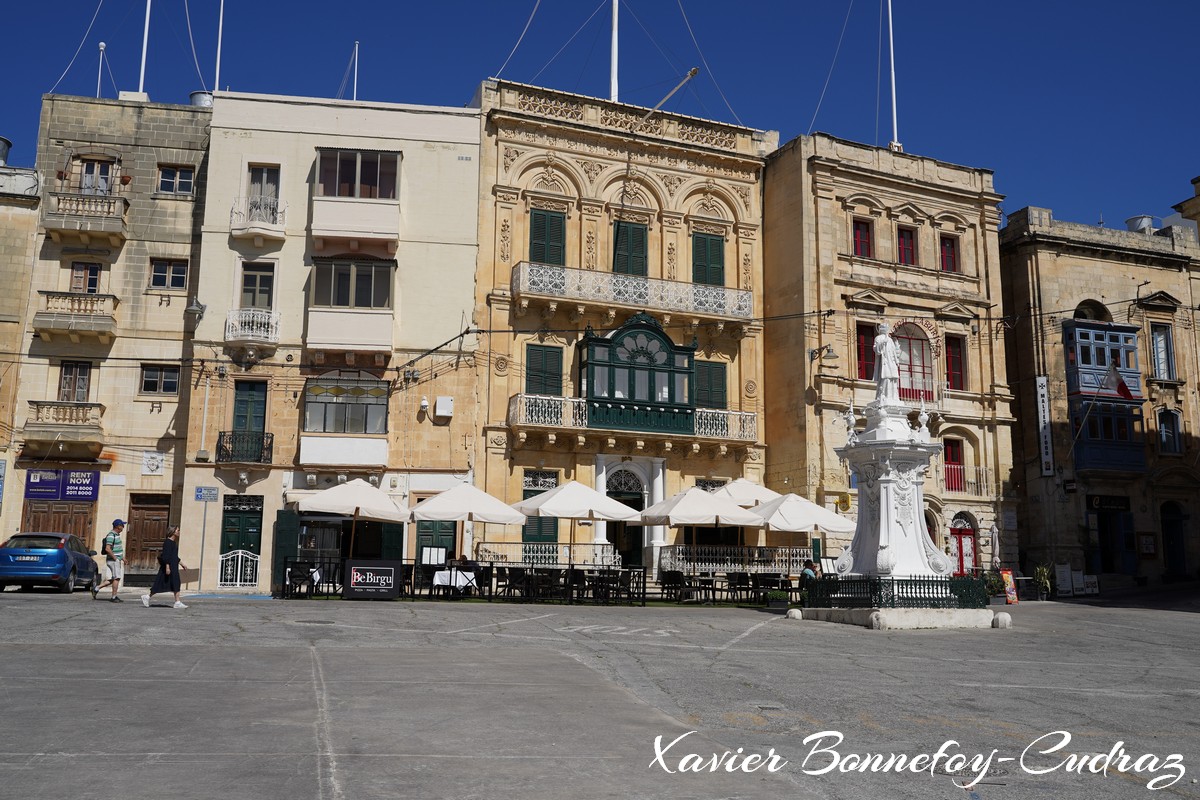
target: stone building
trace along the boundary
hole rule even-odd
[[[18,504],[20,497],[20,488],[5,490],[15,454],[14,445],[16,434],[14,426],[15,407],[22,359],[23,336],[29,294],[34,246],[37,238],[41,192],[41,178],[35,169],[7,166],[7,157],[12,143],[0,136],[0,284],[8,288],[0,297],[0,513],[8,497]],[[0,528],[0,541],[16,529],[14,521],[13,527]]]
[[[694,485],[710,487],[743,476],[761,482],[766,440],[761,407],[763,381],[761,180],[765,156],[776,146],[776,134],[510,82],[484,82],[477,100],[483,114],[476,321],[483,331],[478,349],[482,445],[476,485],[509,503],[572,479],[641,509]],[[558,554],[568,542],[611,545],[625,564],[655,567],[660,548],[683,540],[683,531],[621,523],[586,525],[536,518],[520,529],[494,526],[475,536],[480,557],[543,549]],[[712,529],[686,533],[690,542],[737,544],[737,532]]]
[[[1028,207],[1011,214],[1001,234],[1005,320],[1010,345],[1009,364],[1022,424],[1016,439],[1016,478],[1024,497],[1020,543],[1027,570],[1037,563],[1058,563],[1101,576],[1102,588],[1143,579],[1195,576],[1200,563],[1200,486],[1197,395],[1193,377],[1198,373],[1196,311],[1200,298],[1200,252],[1194,230],[1183,225],[1154,229],[1152,217],[1133,217],[1128,231],[1057,221],[1049,209]],[[1195,201],[1180,204],[1196,216]]]
[[[912,405],[913,421],[923,406],[931,416],[930,430],[944,448],[924,480],[926,532],[962,572],[1016,561],[1016,500],[1008,483],[1014,422],[999,315],[1001,284],[997,231],[1001,196],[994,192],[992,173],[819,134],[795,138],[767,160],[764,200],[765,411],[768,441],[766,484],[777,491],[798,493],[832,509],[854,513],[858,490],[834,449],[845,444],[852,424],[848,414],[874,399],[875,338],[885,321],[901,347],[900,398]],[[834,553],[850,539],[824,542]]]
[[[202,239],[202,282],[198,288],[194,348],[185,379],[191,391],[184,507],[193,534],[207,518],[201,578],[204,588],[265,588],[281,584],[285,558],[413,558],[417,541],[448,539],[451,556],[462,543],[454,526],[419,524],[406,541],[404,525],[296,515],[291,505],[307,494],[359,477],[385,490],[402,507],[463,481],[471,481],[477,425],[473,336],[467,335],[473,309],[478,189],[479,117],[475,110],[221,92],[214,97],[207,202]],[[200,537],[193,535],[182,551],[200,547]]]
[[[36,166],[43,189],[20,356],[23,363],[17,392],[14,439],[18,453],[3,510],[2,529],[59,530],[74,533],[95,547],[115,517],[130,520],[125,544],[129,572],[153,572],[168,520],[179,518],[187,405],[183,358],[188,299],[198,284],[196,226],[203,213],[203,184],[210,109],[185,105],[48,95],[43,98]]]

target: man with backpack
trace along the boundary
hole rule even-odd
[[[118,595],[119,585],[123,575],[123,544],[121,535],[126,525],[125,521],[119,518],[112,521],[112,530],[102,539],[101,550],[106,559],[105,574],[106,582],[98,586],[93,583],[92,592],[93,600],[97,597],[100,590],[106,586],[112,585],[111,602],[124,602]]]

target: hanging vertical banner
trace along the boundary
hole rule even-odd
[[[1039,444],[1041,463],[1041,475],[1046,476],[1053,476],[1055,472],[1052,443],[1049,388],[1047,376],[1036,376],[1035,380],[1037,403],[1038,427]]]

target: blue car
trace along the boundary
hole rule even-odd
[[[100,571],[95,560],[96,551],[88,549],[77,536],[58,533],[19,533],[0,545],[0,592],[10,584],[30,588],[36,585],[49,585],[68,595],[78,586],[96,587],[101,581]]]

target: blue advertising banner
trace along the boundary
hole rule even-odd
[[[56,500],[64,500],[86,502],[95,502],[98,498],[100,481],[98,471],[30,469],[27,473],[25,492],[25,499]]]

